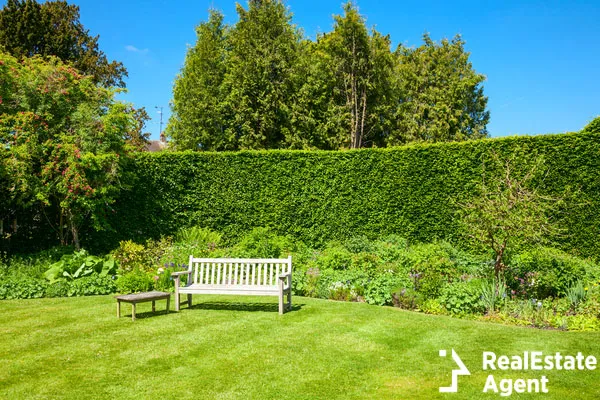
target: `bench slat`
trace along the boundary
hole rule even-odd
[[[181,294],[189,294],[202,295],[206,294],[229,295],[240,295],[263,296],[273,296],[278,294],[278,290],[273,290],[266,287],[262,290],[260,286],[254,286],[257,290],[240,289],[237,287],[232,287],[220,289],[211,289],[195,290],[191,290],[187,287],[181,288],[180,291]]]
[[[290,260],[286,259],[262,258],[253,259],[247,258],[193,258],[194,263],[206,262],[210,263],[215,262],[231,262],[236,263],[234,262],[243,263],[266,263],[273,262],[277,263],[288,264]]]

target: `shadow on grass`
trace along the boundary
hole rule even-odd
[[[229,310],[240,311],[263,312],[278,312],[278,304],[274,303],[257,303],[235,302],[203,302],[194,304],[188,308],[186,304],[182,304],[182,309],[203,310]],[[292,304],[292,307],[286,312],[292,312],[299,311],[306,304]]]
[[[136,312],[136,316],[135,318],[136,320],[140,319],[144,319],[158,317],[165,317],[169,314],[172,314],[176,312],[171,309],[168,313],[164,310],[158,310],[157,308],[157,311],[153,312],[152,311]],[[121,319],[127,319],[131,320],[131,312],[126,312],[121,315]]]

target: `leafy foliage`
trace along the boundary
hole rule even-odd
[[[566,296],[569,300],[574,308],[578,306],[582,302],[584,301],[587,295],[586,289],[584,283],[580,280],[576,282],[566,290]]]
[[[495,154],[491,154],[491,168],[487,169],[485,163],[481,183],[478,188],[479,196],[463,206],[462,213],[462,221],[465,226],[465,231],[468,236],[490,248],[495,256],[494,271],[497,279],[505,268],[504,260],[505,253],[515,245],[534,244],[543,243],[556,234],[557,230],[552,217],[558,207],[560,199],[547,197],[541,194],[535,184],[536,179],[540,179],[539,175],[544,173],[542,159],[537,159],[534,165],[530,167],[526,166],[524,172],[515,172],[514,161],[501,159]]]
[[[397,126],[392,132],[389,144],[399,144],[415,141],[457,141],[482,138],[487,136],[486,126],[489,120],[489,113],[486,109],[488,98],[484,96],[482,83],[485,79],[484,75],[475,72],[469,60],[469,53],[464,50],[465,43],[459,35],[450,40],[444,39],[438,44],[431,39],[428,33],[423,38],[424,44],[414,49],[399,47],[396,53],[398,60],[396,66],[400,98],[396,113]]]
[[[141,292],[152,290],[154,285],[154,281],[151,275],[143,271],[139,270],[134,270],[134,271],[119,277],[116,283],[117,291],[122,294],[125,294]]]
[[[56,232],[62,244],[73,243],[77,248],[80,243],[79,232],[86,223],[99,230],[107,228],[105,216],[119,188],[120,156],[124,154],[124,137],[134,128],[135,117],[130,106],[114,100],[115,91],[96,86],[90,77],[86,77],[52,56],[46,62],[39,56],[18,61],[13,57],[0,52],[0,80],[4,89],[0,105],[0,184],[8,197],[0,210],[2,218],[21,209],[36,214],[37,219],[49,222]]]
[[[25,279],[20,278],[16,279],[11,279],[0,281],[0,299],[20,299],[39,298],[44,297],[45,292],[48,285],[46,281],[38,279],[29,278]]]
[[[476,314],[482,311],[483,306],[481,302],[481,285],[479,281],[471,280],[473,281],[456,282],[450,285],[445,286],[439,299],[440,303],[444,305],[449,313],[453,315],[457,315]]]
[[[280,151],[225,153],[139,153],[124,170],[136,174],[136,181],[122,182],[131,188],[123,191],[108,218],[108,222],[116,231],[90,236],[86,247],[93,245],[106,249],[114,248],[119,240],[130,239],[143,243],[147,238],[171,234],[183,226],[198,225],[221,232],[230,240],[236,240],[256,226],[268,226],[277,234],[288,235],[316,247],[322,247],[330,240],[344,241],[352,237],[363,235],[371,239],[394,234],[412,241],[430,242],[442,238],[464,247],[472,245],[472,240],[465,235],[459,216],[460,205],[470,203],[478,194],[476,190],[482,179],[482,156],[494,151],[503,159],[512,157],[516,173],[525,175],[533,152],[545,159],[545,177],[538,189],[541,195],[554,198],[562,196],[568,187],[579,187],[576,199],[567,198],[552,217],[564,233],[554,239],[559,247],[582,256],[600,256],[600,246],[597,237],[600,215],[594,211],[599,207],[600,140],[596,134],[548,135],[440,144],[414,145],[396,149],[367,149],[345,152],[324,152]]]
[[[582,132],[589,133],[596,133],[596,134],[600,133],[600,116],[599,116],[595,118],[588,124],[583,128]]]
[[[188,50],[184,66],[176,79],[173,100],[173,112],[167,130],[177,149],[201,151],[286,148],[291,149],[333,149],[392,146],[413,141],[455,141],[485,137],[489,115],[482,85],[484,76],[474,71],[461,38],[457,36],[451,41],[443,40],[439,46],[426,35],[422,46],[414,50],[399,47],[395,55],[391,49],[391,38],[367,27],[366,20],[352,0],[344,3],[342,15],[333,16],[333,31],[318,35],[315,41],[302,38],[301,31],[291,22],[291,14],[282,0],[249,0],[247,9],[237,4],[238,22],[231,26],[224,25],[221,12],[210,10],[208,20],[197,27],[197,43]]]
[[[111,276],[116,273],[118,264],[116,263],[114,258],[110,255],[104,257],[100,257],[89,255],[86,250],[82,249],[70,255],[65,255],[61,257],[60,261],[50,265],[49,269],[44,273],[45,278],[51,283],[55,282],[62,279],[73,280],[97,273],[99,277]]]
[[[507,283],[517,295],[524,295],[536,298],[556,297],[565,294],[568,288],[580,279],[584,278],[590,280],[594,279],[598,270],[597,265],[590,261],[575,257],[556,249],[542,247],[524,251],[511,258],[510,265],[507,271]],[[525,287],[525,291],[519,289],[519,284]]]
[[[178,150],[223,150],[235,148],[235,143],[231,143],[224,133],[226,122],[223,117],[223,104],[225,93],[221,88],[225,75],[225,41],[229,28],[223,24],[223,15],[215,10],[210,10],[208,21],[202,23],[196,28],[197,38],[196,44],[188,49],[185,61],[180,73],[176,78],[173,90],[172,114],[167,127],[167,133],[172,139]]]
[[[295,248],[294,241],[288,237],[278,235],[269,228],[255,228],[241,238],[241,240],[231,250],[231,255],[237,257],[268,258],[286,258]]]
[[[0,12],[0,47],[16,57],[31,57],[35,55],[48,56],[56,56],[65,62],[70,63],[85,75],[92,75],[94,82],[107,87],[116,86],[125,87],[124,79],[128,74],[122,63],[114,61],[109,62],[105,54],[99,48],[98,44],[99,36],[91,36],[89,32],[80,22],[79,7],[60,0],[48,1],[40,4],[35,0],[8,0]]]

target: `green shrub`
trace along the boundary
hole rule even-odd
[[[96,272],[74,280],[58,280],[52,283],[48,283],[47,280],[30,278],[26,279],[20,278],[0,282],[0,299],[25,299],[47,297],[65,297],[95,295],[103,295],[115,293],[116,289],[116,285],[113,276],[99,274]]]
[[[511,289],[525,297],[532,297],[540,299],[565,295],[568,288],[581,278],[596,276],[600,267],[590,261],[573,256],[554,248],[537,248],[522,253],[511,258],[510,265],[506,274],[506,280]]]
[[[44,272],[48,269],[50,265],[60,260],[62,256],[73,254],[73,247],[69,246],[59,246],[31,254],[9,256],[3,253],[2,262],[0,262],[0,280],[7,278],[23,279],[36,278],[44,278]]]
[[[408,310],[414,310],[418,309],[423,302],[423,298],[422,294],[418,293],[415,289],[403,287],[403,288],[395,290],[392,294],[392,302],[395,307],[397,307]],[[425,301],[431,300],[430,298]]]
[[[316,261],[317,264],[320,269],[343,270],[351,269],[352,261],[352,253],[339,243],[335,242],[330,242],[322,252],[320,256]]]
[[[48,285],[46,281],[42,279],[24,278],[13,278],[11,279],[0,282],[0,299],[22,299],[39,298],[44,297],[45,292]]]
[[[178,244],[184,244],[193,246],[202,251],[208,251],[221,246],[222,234],[211,230],[212,229],[196,226],[192,227],[184,228],[178,231],[174,238],[174,242]]]
[[[135,269],[145,268],[147,263],[147,259],[144,245],[136,243],[130,240],[125,241],[121,241],[118,248],[113,253],[114,258],[119,262],[119,273],[127,273],[132,271]]]
[[[106,275],[94,274],[69,282],[69,286],[67,292],[68,297],[77,296],[103,295],[115,293],[117,288],[113,276]]]
[[[159,239],[150,239],[146,241],[145,248],[145,254],[146,262],[144,271],[149,272],[154,270],[164,263],[165,259],[170,257],[170,253],[174,247],[172,238],[169,236],[164,236]],[[187,264],[188,262],[189,254],[188,253],[183,263]]]
[[[68,255],[63,255],[59,261],[51,265],[44,274],[50,283],[63,279],[74,280],[96,273],[102,276],[108,276],[116,273],[117,267],[117,263],[111,255],[104,257],[100,257],[89,255],[86,250],[82,249]]]
[[[119,277],[116,283],[117,291],[120,293],[125,294],[141,292],[152,290],[154,283],[152,276],[145,272],[140,270],[134,270],[134,271]]]
[[[419,307],[421,311],[427,314],[440,315],[444,315],[448,313],[444,305],[437,299],[427,299]]]
[[[354,254],[363,253],[373,253],[375,248],[374,241],[369,240],[366,236],[362,235],[360,236],[355,236],[348,239],[344,242],[344,247],[350,252]]]
[[[129,189],[123,191],[108,218],[113,231],[93,232],[86,236],[87,244],[111,248],[121,240],[131,239],[143,243],[148,238],[171,234],[183,226],[198,225],[223,232],[228,241],[238,238],[254,226],[268,226],[281,235],[291,235],[319,247],[332,240],[344,241],[355,236],[380,237],[395,233],[413,242],[430,242],[443,239],[465,246],[456,217],[458,207],[469,202],[476,194],[473,190],[482,177],[481,156],[493,151],[501,158],[513,158],[517,169],[534,153],[547,160],[548,174],[539,188],[542,195],[557,196],[568,186],[580,189],[578,198],[568,204],[555,217],[568,234],[556,239],[562,249],[579,251],[582,256],[600,257],[600,245],[595,227],[599,226],[600,187],[598,154],[600,143],[598,134],[563,134],[479,140],[458,143],[418,144],[392,149],[364,149],[353,151],[246,151],[222,153],[203,152],[185,153],[164,152],[136,154],[133,160],[123,160],[123,182]]]
[[[373,245],[373,251],[384,263],[395,263],[405,258],[409,247],[407,240],[397,235],[389,235],[376,241]]]
[[[483,307],[488,314],[492,313],[496,310],[498,306],[505,302],[508,296],[507,288],[503,280],[490,279],[492,280],[483,280],[481,283],[481,303]]]
[[[119,247],[112,252],[113,256],[119,263],[119,274],[126,274],[135,270],[142,270],[146,272],[152,272],[160,265],[165,262],[162,259],[167,258],[172,259],[173,245],[171,237],[167,236],[158,239],[150,239],[146,241],[145,245],[133,242],[131,240],[119,242]],[[184,259],[186,264],[190,253],[186,250],[186,255]]]
[[[584,285],[582,281],[579,280],[573,284],[566,289],[565,296],[570,301],[573,308],[577,308],[577,306],[585,300],[587,295],[587,290]]]
[[[393,265],[385,264],[381,261],[377,255],[371,253],[367,253],[361,252],[362,253],[353,254],[351,260],[350,268],[356,270],[362,271],[372,278],[382,273],[389,272],[393,272]]]
[[[277,235],[275,232],[268,228],[262,227],[253,229],[244,235],[241,239],[231,250],[231,255],[235,257],[264,258],[285,258],[295,251],[296,247],[294,241],[291,237]]]
[[[47,288],[45,292],[45,297],[53,298],[58,297],[69,297],[69,291],[71,287],[71,283],[63,280],[59,280],[54,282],[55,283],[48,284]]]
[[[573,331],[596,331],[600,330],[600,321],[598,318],[592,317],[585,315],[576,315],[567,317],[567,324],[568,330]]]
[[[453,315],[458,315],[477,314],[483,312],[483,306],[481,300],[481,282],[477,280],[473,280],[466,282],[455,282],[452,284],[444,287],[439,298],[440,303],[443,304],[448,312]]]
[[[383,274],[369,281],[364,290],[364,298],[367,303],[377,305],[391,305],[393,302],[392,294],[402,283],[401,279],[395,275],[391,274]]]
[[[332,300],[345,301],[351,301],[356,298],[356,295],[353,295],[352,288],[350,284],[346,282],[335,282],[328,287],[329,294],[328,292],[328,298]]]
[[[419,244],[410,247],[403,262],[405,267],[409,268],[412,278],[415,279],[415,289],[422,293],[425,298],[433,298],[438,297],[445,286],[459,279],[466,271],[452,259],[451,246],[442,243],[433,243],[431,244]]]

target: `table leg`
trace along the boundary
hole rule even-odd
[[[121,310],[120,312],[121,308],[121,304],[119,300],[117,300],[117,317],[120,318]]]
[[[152,301],[152,312],[153,312],[157,311],[155,309],[155,301]]]
[[[132,321],[135,321],[136,315],[136,303],[132,303]]]
[[[167,315],[169,313],[170,305],[170,297],[167,297],[166,300],[166,311]]]

